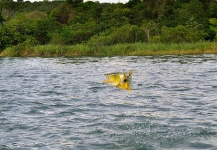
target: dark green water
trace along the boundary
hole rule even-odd
[[[173,149],[179,150],[188,149],[202,149],[217,150],[217,55],[199,55],[195,56],[124,57],[110,57],[96,58],[92,57],[72,58],[0,58],[0,150],[15,149],[41,149],[46,150],[63,149],[90,150],[94,149],[129,150],[150,150]],[[132,82],[132,94],[102,83],[104,78],[103,74],[123,70],[127,71],[134,70]]]

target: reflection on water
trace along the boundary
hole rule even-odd
[[[44,58],[0,58],[0,67],[1,71],[0,78],[0,149],[217,149],[217,121],[216,117],[217,113],[217,55],[187,55],[185,56],[158,56],[136,57],[106,57]],[[104,78],[103,73],[134,70],[131,87],[133,91],[131,95],[129,92],[101,83]]]

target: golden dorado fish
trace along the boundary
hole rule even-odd
[[[131,88],[130,88],[132,77],[133,71],[129,71],[131,72],[120,72],[112,73],[104,74],[106,78],[106,79],[102,82],[107,83],[122,89],[123,90],[127,90],[131,91]]]

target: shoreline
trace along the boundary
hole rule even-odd
[[[69,45],[56,45],[52,44],[46,45],[38,45],[34,46],[28,45],[19,45],[12,47],[7,47],[4,51],[0,53],[0,57],[69,57],[90,56],[95,57],[118,56],[141,56],[164,55],[190,55],[213,54],[217,54],[217,44],[214,42],[199,42],[195,43],[181,43],[177,44],[155,43],[147,43],[119,44],[107,46],[101,45],[89,45],[85,44]]]

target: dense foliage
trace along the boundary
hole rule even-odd
[[[130,0],[127,4],[117,3],[113,4],[107,3],[91,2],[93,1],[83,2],[79,0],[53,1],[44,0],[44,2],[36,2],[32,3],[21,0],[15,2],[12,0],[0,0],[0,51],[1,51],[8,47],[17,46],[19,50],[27,49],[32,46],[37,45],[53,44],[56,45],[67,45],[86,44],[90,46],[98,47],[108,45],[113,45],[123,43],[172,43],[195,42],[203,41],[207,40],[211,41],[216,40],[217,26],[217,0]]]

